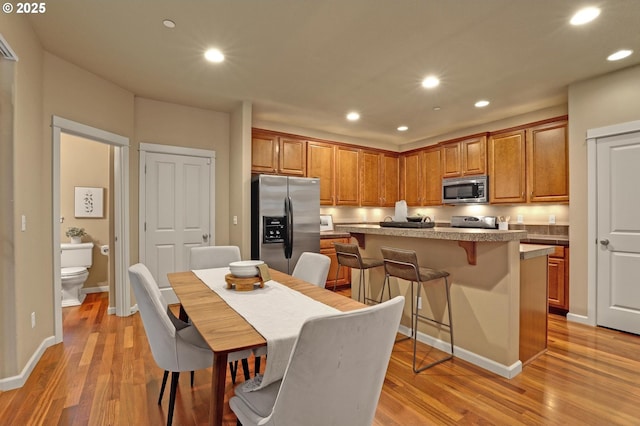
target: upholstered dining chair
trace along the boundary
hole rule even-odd
[[[310,252],[303,252],[300,257],[292,273],[292,276],[320,287],[324,288],[326,283],[331,261],[330,258],[322,254]]]
[[[383,303],[353,311],[312,318],[304,323],[294,347],[283,379],[258,390],[244,391],[244,384],[253,384],[249,381],[236,387],[235,394],[228,403],[238,419],[238,423],[245,426],[256,425],[333,425],[368,426],[372,424],[387,369],[404,304],[404,296],[398,296]]]
[[[169,370],[172,372],[169,407],[167,425],[172,424],[175,399],[180,372],[204,369],[213,366],[213,353],[206,342],[194,327],[177,319],[170,312],[151,273],[145,265],[139,263],[129,268],[129,275],[152,354],[159,367],[165,370],[163,381],[158,402],[160,405]],[[229,359],[234,360],[245,358],[251,354],[250,349],[229,354]]]

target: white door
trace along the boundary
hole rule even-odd
[[[640,166],[640,132],[599,138],[596,145],[597,155],[597,245],[597,324],[614,329],[640,334],[640,188],[638,176],[638,170]]]
[[[167,273],[188,270],[190,247],[208,245],[211,239],[211,218],[210,187],[212,169],[210,158],[149,152],[145,156],[145,221],[144,225],[145,249],[144,261],[162,290],[171,288],[167,278]]]

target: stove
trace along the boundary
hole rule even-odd
[[[451,227],[458,228],[469,228],[492,229],[498,229],[498,224],[497,217],[493,216],[451,216]]]

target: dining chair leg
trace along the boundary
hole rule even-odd
[[[180,372],[172,372],[170,395],[169,408],[167,420],[167,426],[172,426],[172,421],[175,403],[176,394],[179,377]]]
[[[237,360],[234,362],[229,362],[229,367],[231,374],[232,382],[234,385],[236,381],[237,369],[238,365]]]
[[[261,357],[260,356],[256,356],[254,362],[254,375],[258,375],[260,372],[261,361]]]
[[[194,383],[194,371],[191,371],[190,374],[190,384],[193,389]]]
[[[160,392],[158,400],[158,405],[161,405],[162,398],[163,396],[169,372],[166,369],[163,374],[163,377]]]
[[[341,266],[339,263],[336,272],[336,274],[333,287],[333,291],[335,292],[339,275],[339,273]]]
[[[244,376],[245,381],[251,380],[250,379],[250,373],[249,369],[248,360],[245,358],[241,360]]]

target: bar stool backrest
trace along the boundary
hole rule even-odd
[[[383,257],[386,275],[397,277],[409,281],[420,282],[420,278],[419,269],[416,252],[411,250],[397,249],[398,248],[381,247],[381,250]]]
[[[334,245],[336,250],[337,258],[339,264],[347,267],[359,269],[363,269],[362,261],[358,247],[356,244],[340,243],[335,242]]]

